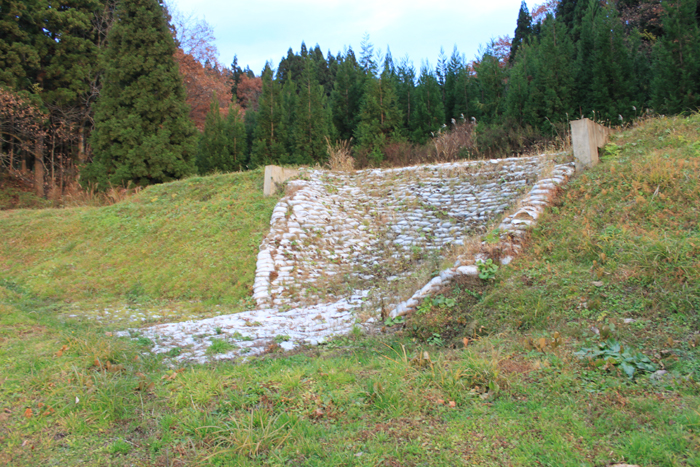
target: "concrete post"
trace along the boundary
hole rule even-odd
[[[602,148],[607,142],[610,133],[610,129],[594,122],[587,118],[571,121],[571,134],[573,150],[576,161],[576,169],[578,170],[595,166],[599,162],[598,148]]]
[[[293,177],[297,176],[299,172],[296,169],[284,168],[277,166],[266,166],[264,174],[264,196],[272,196],[276,191],[278,185],[280,185],[285,181]]]

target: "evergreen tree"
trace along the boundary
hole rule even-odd
[[[397,75],[396,70],[391,52],[387,46],[387,52],[384,59],[383,73],[385,72],[394,80],[394,84],[396,84]]]
[[[569,33],[574,27],[575,19],[575,11],[578,3],[586,3],[586,0],[560,0],[557,5],[555,17],[560,20],[566,29]]]
[[[562,19],[573,43],[577,45],[582,35],[586,33],[586,27],[591,27],[591,22],[585,25],[583,24],[585,15],[591,7],[591,3],[595,3],[596,11],[601,6],[601,2],[598,0],[594,2],[590,0],[577,0],[573,5],[573,11],[567,17]]]
[[[268,62],[262,74],[262,94],[259,101],[257,116],[257,124],[255,128],[251,156],[251,166],[254,167],[279,162],[283,155],[287,153],[285,149],[285,144],[287,137],[283,122],[283,110],[280,85],[273,77],[273,72]]]
[[[401,112],[399,108],[393,83],[389,73],[385,71],[378,79],[370,75],[366,81],[366,87],[360,111],[360,119],[355,133],[355,137],[359,146],[368,151],[370,158],[376,163],[380,162],[383,158],[382,148],[386,145],[390,137],[397,135],[400,131],[402,118]]]
[[[458,69],[455,81],[454,96],[454,106],[452,112],[452,118],[457,120],[462,119],[470,119],[477,116],[477,103],[476,98],[477,94],[476,85],[476,81],[472,75],[467,64]]]
[[[296,57],[292,48],[290,47],[287,52],[287,56],[282,58],[277,68],[276,74],[276,78],[279,84],[283,86],[287,79],[293,79],[291,75],[291,68],[297,57]]]
[[[324,94],[329,97],[333,87],[333,75],[328,62],[324,56],[319,46],[316,45],[311,54],[315,68],[315,74],[318,81],[324,88]]]
[[[416,88],[415,109],[411,117],[411,131],[414,141],[422,145],[430,138],[431,134],[437,132],[443,124],[445,119],[440,86],[435,76],[426,65],[421,68],[421,74]]]
[[[115,21],[109,33],[104,65],[104,83],[95,111],[95,128],[91,140],[95,155],[92,163],[83,171],[81,179],[86,183],[96,183],[101,190],[111,185],[123,185],[130,181],[140,185],[169,181],[194,172],[195,129],[188,117],[189,111],[185,102],[185,91],[174,59],[175,45],[163,8],[156,0],[133,0],[120,3],[117,8]]]
[[[633,84],[632,98],[633,110],[636,115],[644,109],[651,106],[651,98],[653,78],[654,75],[651,62],[651,55],[644,44],[641,33],[636,29],[631,31],[628,37],[631,52]]]
[[[109,13],[104,4],[105,0],[75,0],[59,6],[55,3],[42,0],[31,0],[20,2],[9,0],[0,0],[0,83],[23,93],[28,92],[36,103],[42,102],[49,115],[49,130],[53,153],[65,161],[77,155],[77,163],[82,164],[85,158],[85,132],[92,128],[93,101],[97,94],[99,81],[99,53],[100,43],[104,42],[104,32],[100,29]]]
[[[238,87],[240,83],[243,72],[242,68],[238,64],[238,60],[237,55],[234,55],[233,61],[231,67],[231,84],[232,102],[238,102]]]
[[[241,171],[247,169],[249,160],[248,153],[248,146],[247,137],[244,119],[238,106],[230,105],[227,117],[226,117],[224,129],[228,139],[229,157],[227,170],[232,171]]]
[[[255,131],[257,127],[257,117],[258,113],[254,108],[249,108],[245,110],[244,119],[244,125],[246,137],[246,146],[245,159],[247,162],[247,168],[253,168],[252,162],[252,150],[254,141]]]
[[[40,37],[42,33],[40,26],[36,20],[39,15],[40,4],[39,0],[0,0],[0,84],[19,90],[29,90],[36,81],[36,74],[40,67],[41,58],[37,43],[41,41]]]
[[[402,122],[402,127],[408,131],[415,106],[415,69],[406,56],[401,61],[396,69],[397,79],[397,85],[396,85],[398,105],[403,117]]]
[[[445,82],[445,98],[444,102],[445,116],[445,123],[449,125],[453,119],[455,120],[466,119],[475,115],[471,113],[470,98],[474,93],[470,88],[472,85],[467,66],[464,62],[463,58],[455,47],[447,66]]]
[[[441,94],[441,98],[444,104],[445,98],[445,91],[446,77],[448,69],[448,61],[443,49],[441,46],[436,68],[435,75],[438,82]]]
[[[520,127],[528,126],[536,126],[540,123],[537,110],[533,105],[532,95],[534,90],[533,78],[534,72],[534,64],[535,60],[533,56],[536,50],[536,43],[534,44],[524,44],[519,48],[518,53],[509,73],[509,84],[506,102],[506,117],[508,121],[512,121]]]
[[[215,97],[211,102],[209,111],[206,116],[204,130],[199,140],[196,162],[197,169],[200,174],[205,174],[209,173],[215,169],[220,169],[227,157],[227,145],[223,119],[220,114],[219,103]]]
[[[327,83],[323,84],[327,97],[330,98],[333,91],[337,73],[338,67],[338,61],[336,57],[332,55],[330,51],[329,51],[326,58],[326,61],[328,65],[328,69],[329,79]]]
[[[370,42],[369,35],[365,34],[363,37],[361,44],[361,50],[360,55],[359,64],[363,71],[367,75],[376,75],[378,68],[378,66],[375,60],[374,51],[374,45]]]
[[[519,48],[523,43],[527,43],[532,33],[532,18],[527,7],[527,5],[524,0],[521,3],[521,4],[514,34],[514,37],[511,43],[511,49],[509,59],[509,63],[512,64]]]
[[[299,164],[307,164],[323,162],[327,157],[326,140],[330,135],[330,116],[327,110],[324,88],[317,82],[315,64],[311,59],[306,59],[305,68],[299,81],[297,110],[294,127],[295,143],[294,153]]]
[[[204,132],[200,138],[197,159],[197,167],[200,174],[205,174],[216,170],[224,172],[240,171],[246,167],[246,135],[244,123],[236,106],[230,105],[226,120],[221,117],[218,100],[214,98],[206,117]]]
[[[574,105],[573,101],[574,77],[572,68],[574,52],[573,46],[562,23],[549,15],[542,25],[541,31],[531,67],[534,75],[530,97],[530,111],[536,110],[535,120],[528,119],[528,123],[535,127],[539,125],[541,131],[545,134],[551,134],[555,131],[552,127],[552,122],[566,122],[573,111]]]
[[[690,110],[695,110],[700,104],[700,37],[697,20],[695,14],[696,2],[692,0],[679,0],[675,3],[665,2],[664,7],[663,26],[664,34],[653,47],[654,70],[653,91],[653,101],[654,107],[657,111],[667,113],[675,113]]]
[[[505,69],[501,67],[498,59],[495,55],[490,45],[482,56],[478,64],[475,65],[476,71],[476,80],[478,85],[479,95],[478,105],[479,109],[479,114],[477,118],[485,119],[487,123],[493,123],[498,122],[505,109],[505,82],[507,75]]]
[[[358,116],[363,93],[363,86],[362,71],[354,56],[351,48],[344,57],[339,57],[335,82],[330,101],[333,123],[340,139],[349,140],[353,135],[356,129]]]
[[[299,106],[298,86],[295,80],[287,79],[281,89],[280,99],[281,101],[281,124],[279,128],[284,130],[281,136],[284,149],[283,153],[279,157],[277,163],[289,165],[300,164],[296,157],[296,134],[295,129]]]
[[[632,103],[634,88],[634,81],[632,75],[633,66],[624,36],[624,26],[620,20],[617,10],[613,3],[600,10],[594,21],[594,44],[592,62],[593,67],[592,71],[593,75],[590,90],[592,105],[597,117],[619,124],[618,116],[627,119],[633,115]]]
[[[591,116],[590,113],[594,108],[591,92],[591,87],[593,80],[593,57],[595,42],[594,24],[599,8],[599,2],[596,0],[580,0],[577,10],[584,2],[587,6],[581,21],[579,38],[576,43],[577,47],[577,51],[575,67],[576,78],[574,95],[576,103],[578,107],[576,110],[580,117]]]

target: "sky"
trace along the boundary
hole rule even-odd
[[[303,41],[310,50],[318,43],[325,56],[330,49],[333,56],[351,46],[358,56],[362,39],[366,33],[376,52],[385,53],[389,49],[395,62],[407,56],[418,70],[425,61],[434,68],[442,46],[448,58],[456,45],[460,54],[471,60],[477,55],[480,47],[486,45],[490,39],[505,35],[513,36],[521,0],[460,1],[386,0],[242,0],[171,0],[183,14],[191,14],[203,18],[213,27],[221,64],[230,65],[234,55],[238,55],[238,63],[243,69],[248,65],[258,76],[269,60],[275,69],[290,47],[297,53]]]

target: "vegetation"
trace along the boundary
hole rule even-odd
[[[196,164],[200,173],[205,174],[216,170],[223,172],[241,171],[247,167],[247,137],[243,120],[238,109],[232,105],[228,108],[228,114],[224,119],[220,112],[219,103],[214,99],[206,119],[204,130],[200,139]]]
[[[319,46],[289,50],[276,67],[269,62],[258,78],[249,67],[242,69],[236,56],[229,68],[218,63],[211,26],[151,0],[128,7],[151,15],[148,27],[135,15],[120,14],[120,2],[113,0],[89,0],[56,10],[37,2],[6,2],[15,19],[1,18],[0,55],[0,97],[2,101],[0,168],[18,178],[32,180],[38,196],[56,199],[72,191],[80,173],[82,184],[97,183],[100,190],[131,184],[145,185],[181,177],[196,170],[201,174],[253,168],[267,164],[325,164],[328,159],[326,140],[349,142],[356,167],[404,164],[469,157],[496,157],[521,153],[566,140],[570,119],[586,117],[611,125],[626,125],[646,113],[672,115],[696,110],[700,93],[700,41],[697,2],[690,0],[659,2],[648,0],[609,2],[566,0],[546,2],[530,10],[522,2],[513,36],[491,40],[471,62],[455,49],[449,58],[441,51],[433,68],[427,63],[417,71],[408,57],[395,62],[389,52],[377,54],[368,36],[364,37],[358,55],[350,48],[342,53],[324,55]],[[465,136],[456,150],[442,151],[439,140],[452,132]],[[122,128],[127,118],[136,119],[127,126],[143,129],[144,136]],[[145,90],[158,85],[158,106]],[[201,131],[200,144],[194,145],[192,124]],[[124,31],[137,31],[125,42],[119,40]],[[133,60],[143,53],[158,60]],[[241,144],[241,121],[246,130],[245,144]],[[123,91],[142,89],[140,97]]]
[[[93,183],[103,191],[110,186],[126,186],[129,182],[141,186],[178,179],[194,172],[195,145],[194,134],[196,129],[188,117],[184,88],[174,58],[175,46],[161,7],[156,0],[120,2],[115,14],[117,19],[107,38],[108,43],[105,53],[104,82],[95,113],[95,130],[91,136],[91,143],[96,153],[95,159],[82,171],[84,187]]]
[[[123,299],[118,281],[95,284],[89,292],[79,284],[101,265],[130,285],[136,274],[145,293],[134,287],[131,298],[170,299],[185,290],[199,298],[235,267],[210,268],[197,243],[221,238],[212,231],[243,220],[256,201],[242,189],[250,174],[220,175],[155,186],[111,207],[10,212],[2,215],[3,248],[0,265],[0,462],[11,465],[65,464],[118,465],[604,465],[624,463],[646,466],[697,465],[700,461],[700,337],[698,333],[700,301],[698,207],[700,203],[700,116],[651,119],[615,137],[600,165],[574,179],[533,230],[526,252],[488,279],[457,282],[422,304],[419,312],[405,320],[386,320],[386,337],[362,336],[361,332],[293,353],[281,353],[272,346],[269,355],[247,361],[173,367],[169,356],[150,354],[151,340],[118,338],[111,334],[124,324],[66,318],[67,313],[87,316],[95,311],[92,302],[68,303],[73,293],[106,304]],[[241,240],[254,252],[269,216],[272,201],[260,209],[259,223],[240,224],[220,242],[205,247],[221,261],[238,253],[226,247]],[[172,267],[186,274],[191,267],[207,279],[178,288],[179,279],[165,280],[159,270]],[[196,259],[165,258],[163,242],[189,249]],[[211,352],[224,351],[232,343],[222,338]],[[95,250],[93,239],[119,250]],[[18,236],[30,224],[39,235]],[[252,273],[252,258],[238,270]],[[221,298],[237,296],[222,289]]]
[[[262,171],[190,178],[174,183],[152,186],[114,205],[56,210],[17,211],[0,213],[2,232],[0,247],[2,277],[12,281],[42,300],[59,301],[81,310],[109,305],[118,307],[110,312],[133,320],[136,313],[151,310],[153,316],[171,317],[177,313],[201,315],[234,311],[245,307],[252,287],[258,247],[267,229],[276,198],[264,198],[262,194]],[[105,312],[100,307],[89,316]]]

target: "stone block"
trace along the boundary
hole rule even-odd
[[[596,123],[586,117],[582,119],[571,121],[571,134],[573,150],[576,161],[576,169],[578,170],[595,166],[599,162],[598,149],[603,147],[607,143],[611,130],[606,127]]]
[[[271,165],[265,167],[264,178],[264,196],[272,196],[276,191],[277,187],[287,180],[298,175],[299,171],[297,169],[285,168]]]

